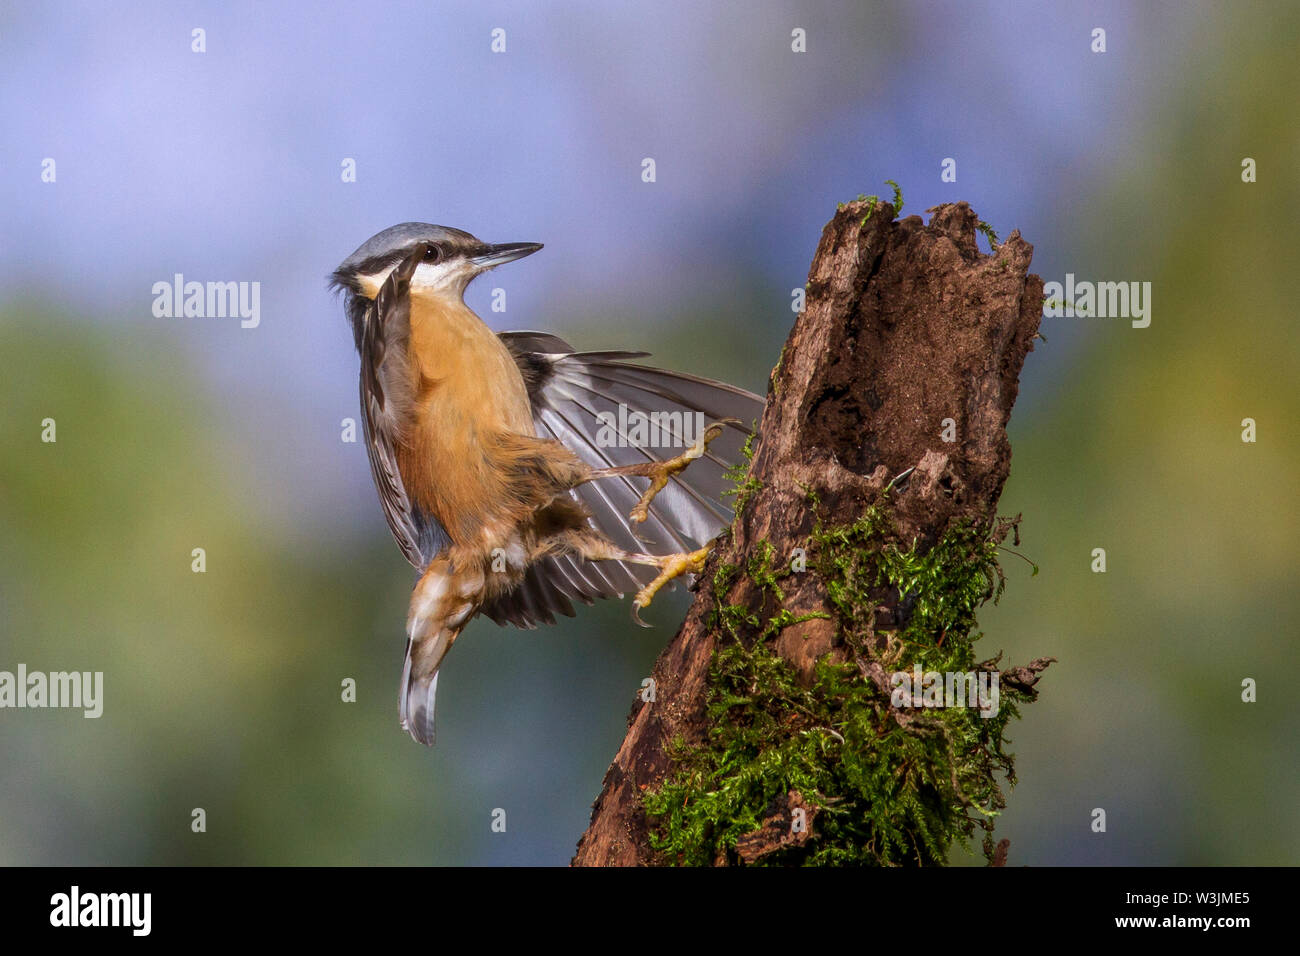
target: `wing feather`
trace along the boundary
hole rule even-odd
[[[449,542],[437,520],[411,504],[397,464],[396,450],[409,430],[415,409],[409,370],[410,308],[409,282],[419,257],[412,256],[393,271],[363,316],[360,343],[361,360],[360,397],[365,438],[372,474],[387,523],[405,558],[419,571]]]
[[[625,351],[576,352],[561,338],[542,332],[507,332],[499,335],[516,359],[527,386],[538,436],[558,440],[594,469],[665,459],[683,451],[685,436],[674,432],[677,449],[638,448],[625,433],[612,445],[600,441],[603,411],[617,416],[621,404],[631,413],[701,413],[706,420],[737,419],[741,425],[728,425],[703,456],[673,478],[652,503],[646,523],[634,525],[627,516],[644,489],[644,479],[617,478],[585,483],[571,492],[589,510],[592,525],[623,549],[662,554],[691,550],[706,543],[730,520],[731,512],[722,499],[726,470],[744,458],[741,449],[764,406],[761,397],[733,386],[695,376],[628,363],[650,353]],[[595,563],[571,556],[550,557],[531,566],[521,587],[483,608],[493,620],[527,626],[553,620],[553,613],[573,614],[572,600],[591,604],[594,598],[618,596],[641,587],[655,575],[651,567],[610,561]]]

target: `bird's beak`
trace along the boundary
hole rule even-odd
[[[543,248],[541,243],[517,242],[489,245],[483,246],[479,254],[471,257],[470,261],[480,270],[484,270],[525,257]]]

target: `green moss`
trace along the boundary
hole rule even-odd
[[[992,831],[992,820],[1006,804],[999,779],[1015,782],[1012,755],[1004,751],[1005,728],[1026,696],[1002,685],[998,715],[983,718],[977,709],[961,707],[898,711],[891,707],[889,691],[865,676],[877,664],[887,673],[912,669],[967,673],[976,669],[976,609],[1001,594],[1005,581],[997,560],[998,545],[1015,523],[1000,521],[990,528],[953,527],[929,549],[896,541],[887,494],[855,522],[839,527],[816,526],[808,542],[810,568],[826,585],[834,613],[796,616],[781,606],[790,566],[775,564],[775,548],[762,541],[745,567],[720,566],[713,579],[714,608],[710,624],[718,641],[709,676],[707,740],[692,746],[679,740],[671,750],[674,770],[662,786],[643,795],[652,828],[651,845],[668,863],[709,864],[722,857],[736,863],[736,842],[778,812],[786,793],[796,790],[815,814],[806,843],[776,849],[758,861],[763,864],[919,865],[945,863],[953,843],[967,846],[977,827]],[[834,620],[843,660],[818,660],[810,685],[766,641],[781,629],[813,615]],[[755,587],[758,607],[727,603],[728,593],[743,573]],[[885,602],[911,609],[892,627],[877,626],[878,606]]]
[[[872,195],[858,194],[855,202],[864,202],[868,205],[866,213],[860,222],[860,228],[864,227],[879,206],[880,200],[878,196]],[[893,188],[893,206],[895,217],[899,216],[903,207],[903,196],[901,188],[893,179],[884,181]],[[844,209],[844,204],[839,203],[836,211]]]
[[[788,345],[783,345],[777,362],[770,375],[770,379],[774,394],[779,394],[780,388],[779,377]]]
[[[860,228],[865,227],[866,223],[874,213],[879,203],[879,197],[874,195],[868,196],[864,196],[860,194],[857,201],[867,201],[867,211],[860,223]]]
[[[1076,316],[1083,317],[1092,317],[1092,311],[1067,300],[1044,296],[1042,306],[1045,309],[1049,307],[1062,309],[1069,307],[1073,309]]]
[[[739,519],[745,507],[754,494],[763,487],[760,479],[747,475],[754,454],[753,445],[757,432],[757,421],[751,423],[751,431],[741,449],[743,460],[724,470],[724,478],[732,484],[732,488],[722,491],[723,497],[734,497],[733,507],[735,519]]]
[[[884,181],[893,188],[893,204],[895,216],[900,218],[903,207],[903,194],[901,188],[898,183],[892,180]]]
[[[991,252],[996,252],[1000,243],[997,234],[989,224],[983,220],[979,220],[977,227],[978,231],[983,234],[989,243]]]

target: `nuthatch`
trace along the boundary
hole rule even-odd
[[[530,628],[573,613],[573,604],[635,591],[634,617],[666,582],[701,569],[708,543],[730,518],[720,499],[724,472],[740,458],[741,445],[763,408],[759,396],[723,383],[628,363],[645,352],[577,352],[555,335],[537,332],[493,333],[462,300],[465,287],[477,274],[540,250],[540,243],[487,244],[460,230],[419,222],[385,229],[364,243],[333,272],[332,285],[343,292],[360,359],[360,399],[371,470],[388,523],[407,560],[421,573],[410,601],[400,701],[401,724],[419,743],[433,744],[437,674],[444,656],[470,619],[481,612],[498,623]],[[646,423],[661,431],[679,454],[665,454],[643,441]],[[651,479],[642,493],[632,484],[632,477]]]

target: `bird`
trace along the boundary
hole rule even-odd
[[[406,620],[406,647],[399,693],[399,723],[417,743],[434,745],[437,678],[445,656],[471,619],[480,614],[499,624],[531,629],[574,614],[574,603],[634,594],[634,619],[664,585],[701,571],[710,543],[732,518],[722,496],[726,473],[743,461],[764,406],[761,397],[733,385],[635,363],[651,353],[625,350],[577,351],[555,334],[533,331],[494,332],[464,301],[465,288],[477,275],[540,251],[541,242],[485,243],[462,229],[411,221],[383,230],[359,246],[330,276],[329,285],[341,294],[360,361],[360,404],[369,465],[387,524],[406,559],[417,573]]]

